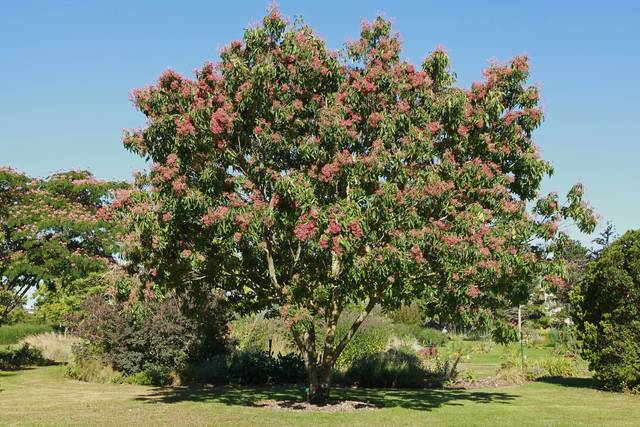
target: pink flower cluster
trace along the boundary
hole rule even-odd
[[[417,263],[421,263],[424,262],[424,257],[423,253],[421,249],[418,245],[414,245],[411,250],[411,254],[413,258]]]
[[[356,239],[360,239],[363,235],[363,233],[358,221],[356,220],[352,220],[349,224],[349,228],[352,234]]]
[[[191,121],[191,119],[187,116],[185,117],[175,119],[177,136],[182,138],[188,136],[195,134],[195,128]]]
[[[301,218],[302,222],[298,223],[294,229],[294,233],[300,241],[305,241],[310,238],[311,238],[315,235],[316,229],[315,222],[312,220],[307,220],[307,215],[303,215]]]
[[[473,299],[478,297],[481,293],[478,287],[474,285],[470,285],[467,287],[466,294],[468,297]]]
[[[210,226],[215,222],[219,221],[223,219],[227,216],[229,209],[227,206],[219,206],[214,209],[210,208],[209,209],[202,219],[205,226]]]

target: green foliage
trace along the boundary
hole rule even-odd
[[[589,363],[590,369],[595,371],[594,376],[604,388],[614,390],[640,390],[640,230],[628,232],[602,251],[597,259],[588,266],[584,280],[572,290],[571,295],[577,332],[582,345],[582,355]]]
[[[404,305],[397,309],[393,310],[388,313],[389,318],[393,320],[395,323],[399,323],[409,325],[423,326],[424,322],[424,318],[421,308],[416,304],[414,303],[409,305]]]
[[[49,364],[52,362],[44,358],[42,352],[38,349],[32,347],[26,343],[17,348],[11,348],[0,350],[0,370],[16,370],[31,366],[37,366]]]
[[[573,359],[566,357],[554,357],[552,358],[547,358],[541,361],[540,366],[545,370],[545,376],[554,377],[573,377],[577,376],[578,372],[575,359]]]
[[[344,380],[346,384],[364,387],[403,388],[424,388],[430,375],[424,368],[418,356],[410,352],[396,349],[390,349],[384,352],[364,354],[356,358],[344,374]]]
[[[31,178],[10,168],[0,167],[0,324],[4,322],[10,312],[24,303],[27,292],[40,287],[39,300],[53,302],[65,297],[65,288],[93,272],[104,272],[109,264],[114,264],[113,254],[117,249],[115,236],[116,230],[115,224],[107,221],[98,211],[112,198],[114,189],[125,188],[127,184],[97,180],[87,171],[71,171],[57,173],[45,179]],[[48,319],[59,323],[61,317]]]
[[[355,360],[365,357],[367,355],[383,352],[386,350],[391,334],[391,330],[389,323],[380,318],[378,319],[370,319],[370,322],[364,324],[346,346],[336,362],[335,366],[341,370],[352,365]],[[346,333],[347,323],[339,325],[337,335],[338,339],[342,338]]]
[[[543,252],[557,237],[557,222],[564,218],[574,219],[581,230],[592,230],[596,218],[582,201],[583,186],[573,186],[563,207],[555,194],[538,198],[542,178],[553,170],[539,155],[531,136],[542,120],[537,89],[527,83],[529,72],[527,57],[517,57],[506,65],[493,64],[470,90],[455,87],[449,57],[443,49],[432,51],[418,67],[402,59],[400,38],[382,16],[362,26],[359,39],[348,44],[341,54],[332,53],[302,20],[291,24],[273,8],[260,24],[246,29],[242,39],[222,48],[218,64],[206,63],[191,79],[166,70],[156,84],[132,92],[135,105],[147,118],[147,127],[126,133],[124,146],[152,163],[151,169],[137,177],[135,189],[118,200],[111,212],[129,226],[123,252],[132,270],[168,287],[196,288],[207,282],[223,288],[240,311],[280,310],[311,367],[337,360],[353,334],[343,332],[339,341],[333,335],[344,309],[360,301],[362,314],[353,319],[353,332],[376,304],[389,311],[420,297],[426,314],[462,324],[486,322],[499,314],[497,308],[526,298],[528,284],[538,276],[558,284],[561,267]],[[371,343],[377,350],[384,338],[370,338],[356,349]],[[317,320],[327,325],[325,333],[315,333]],[[539,241],[546,246],[532,249],[530,241]],[[535,206],[529,215],[526,203]]]
[[[247,349],[247,350],[235,352],[232,356],[229,367],[228,377],[231,382],[248,385],[252,385],[272,383],[297,383],[305,380],[306,374],[304,362],[301,356],[295,353],[289,353],[284,355],[280,354],[276,357],[263,350],[255,349]]]
[[[282,318],[266,318],[263,313],[255,315],[241,317],[232,321],[230,327],[230,336],[239,350],[243,350],[252,348],[269,351],[269,340],[271,340],[271,350],[273,354],[291,352],[295,350],[295,345],[290,331],[285,325]]]
[[[382,352],[365,354],[354,360],[348,369],[343,373],[338,373],[338,380],[347,385],[356,385],[362,387],[409,388],[442,387],[445,383],[454,383],[459,374],[458,367],[460,357],[443,360],[437,357],[424,361],[411,350],[402,348],[393,348]]]
[[[24,322],[0,326],[0,345],[14,344],[31,335],[35,335],[52,331],[54,329],[49,325],[30,321],[28,322]]]
[[[98,357],[79,357],[66,367],[65,374],[68,378],[86,382],[99,383],[119,383],[123,381],[123,375],[118,373],[109,366],[104,364]]]
[[[177,297],[170,297],[160,301],[147,302],[138,306],[138,311],[132,311],[119,303],[109,303],[102,297],[96,295],[88,298],[83,304],[83,311],[77,320],[73,331],[88,342],[76,351],[77,360],[96,358],[106,365],[128,376],[140,374],[137,381],[147,378],[160,384],[168,382],[173,372],[181,371],[191,362],[199,362],[224,350],[224,342],[226,338],[226,312],[224,307],[216,305],[207,315],[198,318],[186,317]],[[218,339],[217,345],[211,341]]]
[[[183,382],[188,383],[213,384],[224,384],[228,382],[229,372],[227,355],[215,355],[206,360],[190,364],[180,373]]]

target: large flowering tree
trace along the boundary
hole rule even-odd
[[[558,221],[570,217],[584,230],[592,230],[596,219],[581,200],[582,187],[572,188],[563,207],[555,194],[539,198],[540,181],[553,170],[539,155],[530,135],[542,120],[536,87],[527,86],[528,62],[520,56],[505,65],[493,64],[484,72],[485,79],[466,90],[454,87],[447,54],[442,48],[431,53],[418,68],[400,58],[400,40],[382,17],[362,27],[360,38],[341,52],[330,51],[306,24],[288,24],[274,9],[256,26],[245,31],[244,38],[222,49],[219,64],[207,63],[190,79],[166,70],[155,85],[133,91],[134,104],[148,119],[147,127],[126,133],[124,146],[153,162],[149,173],[138,177],[138,189],[114,203],[131,226],[126,253],[139,272],[155,282],[194,288],[210,282],[226,290],[231,300],[246,310],[278,309],[290,328],[308,368],[311,399],[322,400],[328,396],[332,365],[376,304],[389,309],[420,297],[431,312],[466,321],[490,317],[496,308],[526,300],[527,284],[539,276],[561,285],[561,267],[542,251],[556,238]],[[336,334],[337,322],[348,304],[362,309],[346,334]]]
[[[87,171],[73,171],[57,173],[45,179],[33,178],[7,167],[0,167],[0,324],[13,309],[23,304],[29,292],[39,287],[41,301],[47,303],[62,302],[68,293],[68,289],[75,280],[85,278],[89,273],[105,271],[108,266],[115,263],[113,255],[117,250],[114,225],[96,216],[98,209],[108,202],[114,190],[125,188],[126,184],[97,180]]]

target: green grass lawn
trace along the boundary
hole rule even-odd
[[[114,425],[118,426],[151,425],[273,426],[324,425],[372,426],[383,425],[402,426],[433,425],[496,426],[548,425],[559,426],[640,426],[640,396],[602,392],[590,388],[591,380],[587,379],[541,382],[509,387],[455,391],[445,390],[408,391],[402,390],[335,390],[335,397],[357,400],[367,400],[383,405],[383,409],[348,413],[304,413],[250,407],[251,402],[265,399],[292,399],[300,397],[300,391],[289,388],[156,388],[128,385],[92,384],[68,380],[63,377],[63,366],[51,366],[15,372],[0,372],[0,426],[17,425],[59,426],[76,425]]]
[[[519,347],[516,342],[507,346],[497,344],[487,341],[477,341],[458,339],[454,340],[439,348],[440,353],[444,356],[453,352],[460,352],[465,356],[461,359],[460,366],[460,370],[464,373],[471,372],[476,379],[494,376],[501,365],[508,358],[507,354],[511,352],[516,357],[518,364],[520,359]],[[553,347],[540,345],[524,345],[524,354],[526,362],[539,362],[545,359],[555,357]],[[576,362],[582,371],[587,371],[587,363],[580,358]]]

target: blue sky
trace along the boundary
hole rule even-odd
[[[532,82],[540,85],[546,120],[535,136],[545,158],[553,163],[557,173],[545,182],[544,191],[565,191],[578,180],[585,184],[588,200],[604,220],[612,220],[619,232],[640,227],[640,138],[637,125],[640,121],[640,2],[624,1],[449,2],[439,1],[322,1],[317,2],[281,1],[279,6],[285,16],[301,15],[333,49],[358,36],[360,20],[374,18],[379,12],[392,19],[403,37],[404,57],[418,64],[435,45],[444,45],[450,54],[461,87],[479,79],[490,59],[506,60],[522,52],[531,56]],[[124,150],[121,143],[122,129],[144,125],[144,118],[133,109],[127,97],[131,89],[149,84],[167,67],[189,75],[207,59],[216,59],[220,46],[241,37],[243,28],[261,20],[269,1],[219,2],[157,1],[80,1],[3,1],[0,6],[0,163],[43,177],[59,169],[88,168],[101,178],[129,179],[133,170],[145,167],[142,161]]]

